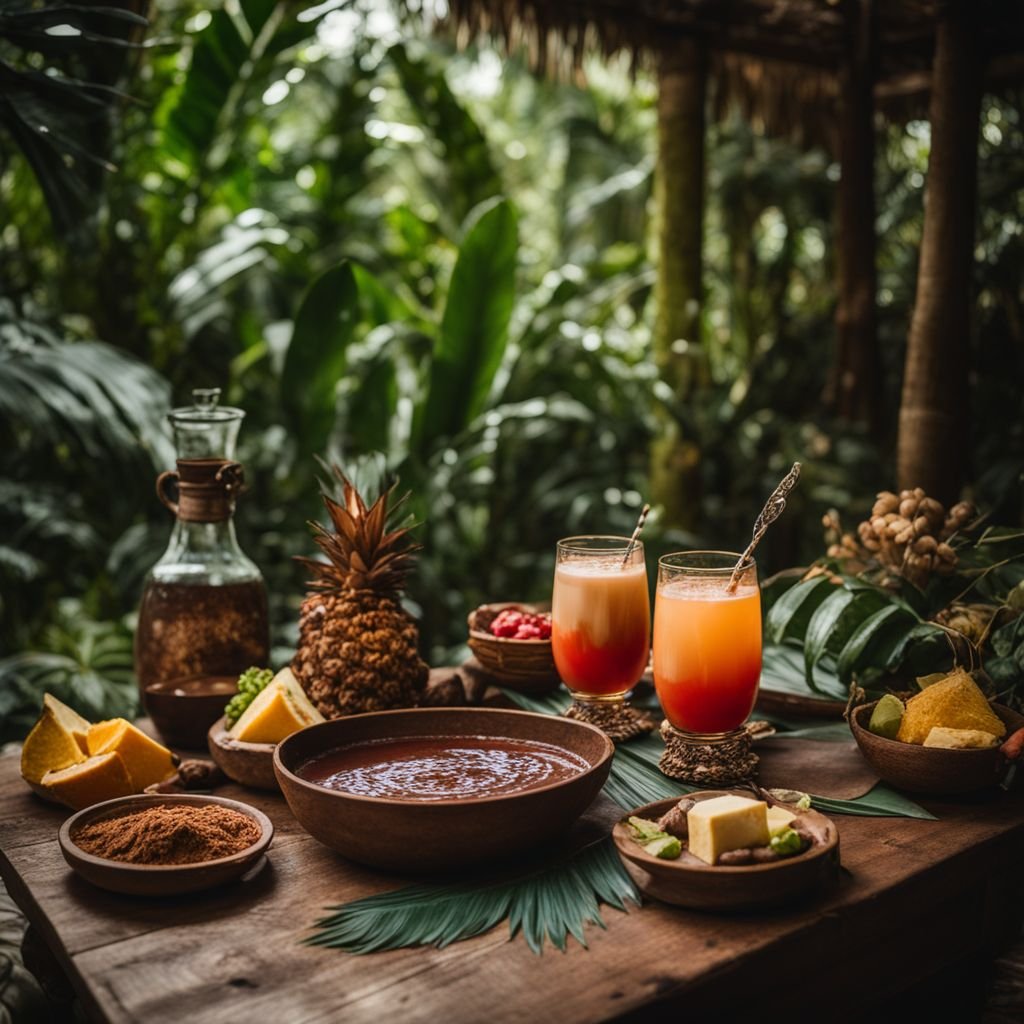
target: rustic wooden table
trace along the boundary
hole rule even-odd
[[[709,916],[651,903],[626,915],[606,908],[607,930],[588,928],[589,948],[533,955],[520,939],[509,943],[506,927],[442,950],[417,948],[360,957],[300,944],[323,907],[395,886],[396,881],[347,863],[300,830],[282,798],[229,786],[217,791],[256,805],[273,819],[277,832],[267,869],[246,883],[206,894],[160,902],[104,894],[72,874],[62,859],[55,836],[65,813],[33,797],[19,777],[17,757],[0,757],[0,870],[7,887],[72,983],[89,1015],[99,1021],[280,1022],[374,1022],[587,1022],[614,1019],[658,1020],[682,1010],[688,1020],[735,1019],[742,1013],[772,1016],[772,991],[798,992],[800,1005],[820,995],[828,998],[823,1020],[854,1020],[911,985],[992,952],[1019,925],[1024,893],[1024,795],[997,792],[982,800],[927,804],[940,821],[838,817],[844,875],[835,896],[809,907],[765,915]]]

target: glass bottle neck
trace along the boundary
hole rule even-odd
[[[176,520],[167,549],[152,570],[152,578],[161,582],[199,583],[216,585],[262,579],[259,569],[242,551],[237,540],[233,521],[229,519],[217,522],[196,522]]]

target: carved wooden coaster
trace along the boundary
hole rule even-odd
[[[622,702],[574,701],[572,705],[563,713],[564,717],[592,724],[601,729],[613,742],[618,743],[639,737],[653,731],[655,726],[654,721],[647,715]]]
[[[759,759],[752,749],[755,730],[747,726],[704,742],[677,729],[667,719],[662,722],[660,730],[666,748],[659,762],[659,769],[669,777],[694,784],[711,786],[734,785],[753,780],[758,773]],[[756,727],[764,723],[750,723]]]

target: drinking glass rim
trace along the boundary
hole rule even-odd
[[[720,550],[704,549],[672,552],[660,557],[658,561],[659,570],[663,568],[667,569],[696,574],[705,574],[711,576],[722,576],[731,575],[742,553]],[[729,564],[717,567],[683,565],[672,563],[670,559],[692,556],[706,556],[708,555],[724,556],[730,560]],[[749,557],[741,568],[741,572],[745,573],[756,566],[756,561],[753,557]]]
[[[591,552],[600,554],[619,553],[624,553],[630,545],[630,537],[623,535],[610,535],[597,534],[593,535],[577,535],[561,539],[556,542],[558,548],[574,552]],[[615,541],[616,545],[598,546],[579,545],[572,543],[578,541]],[[638,548],[643,550],[643,542],[638,539],[633,544],[634,549]]]

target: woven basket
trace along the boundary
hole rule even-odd
[[[525,693],[540,693],[554,690],[561,682],[555,666],[550,639],[517,640],[497,637],[489,633],[489,627],[494,618],[506,608],[535,613],[549,610],[541,606],[515,602],[505,602],[481,605],[468,615],[469,634],[468,645],[485,670],[494,677],[499,685]]]

